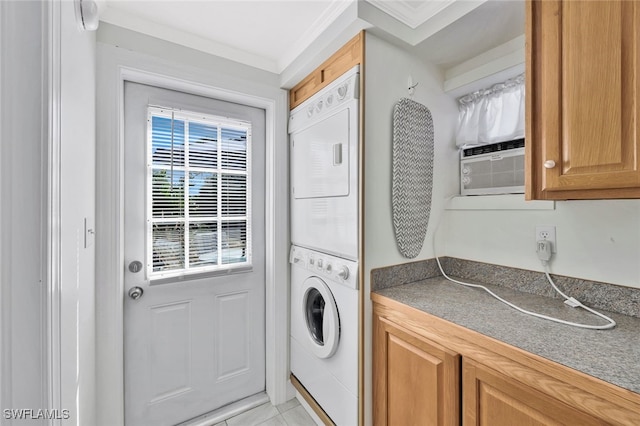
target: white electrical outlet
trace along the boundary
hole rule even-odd
[[[556,230],[555,226],[547,225],[540,225],[535,227],[535,233],[536,231],[535,238],[536,242],[542,240],[546,240],[551,243],[552,253],[556,253],[557,251],[556,234]]]

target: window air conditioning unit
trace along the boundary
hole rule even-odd
[[[470,147],[462,149],[460,155],[460,171],[461,195],[478,195],[524,193],[524,138],[510,141]]]

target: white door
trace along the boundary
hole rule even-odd
[[[127,425],[175,425],[262,391],[265,387],[264,156],[265,119],[263,110],[139,84],[125,83],[125,147],[124,151],[125,259],[124,329],[125,359],[125,419]]]

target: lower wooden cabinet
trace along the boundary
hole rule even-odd
[[[373,358],[374,366],[374,422],[375,426],[390,425],[416,425],[433,426],[458,425],[460,420],[459,386],[460,380],[460,356],[435,343],[414,334],[379,316],[375,316],[373,328],[375,333]]]
[[[584,374],[379,295],[373,293],[373,422],[374,426],[447,425],[482,426],[593,425],[640,425],[640,395]]]
[[[464,425],[491,426],[536,425],[575,425],[586,426],[603,424],[602,420],[582,412],[532,387],[523,384],[482,364],[477,363],[468,359],[463,360],[463,404],[464,408],[463,421]]]

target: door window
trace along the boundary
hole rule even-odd
[[[246,122],[231,121],[221,117],[151,106],[148,110],[147,155],[147,261],[150,278],[159,278],[247,266],[251,264],[250,173],[251,124]]]

